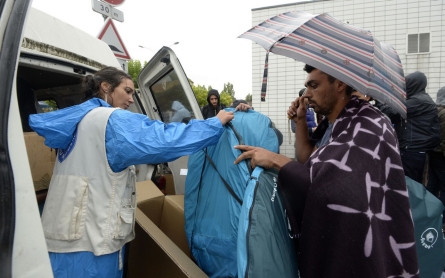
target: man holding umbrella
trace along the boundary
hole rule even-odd
[[[367,102],[351,96],[352,88],[345,83],[307,64],[305,68],[308,74],[305,84],[307,91],[305,95],[295,100],[289,108],[288,114],[296,123],[296,147],[297,161],[293,161],[285,156],[252,146],[234,146],[244,152],[237,158],[236,163],[249,158],[253,167],[258,166],[279,169],[279,185],[286,203],[288,216],[294,236],[298,238],[299,257],[298,261],[301,277],[395,277],[412,274],[406,277],[418,277],[418,270],[413,223],[411,217],[403,170],[395,134],[390,122]],[[307,104],[325,117],[313,135],[320,142],[317,148],[315,140],[310,142],[307,131],[306,114]],[[332,132],[326,132],[327,128],[332,128]]]
[[[296,124],[296,162],[281,155],[251,146],[235,146],[244,151],[234,163],[250,158],[252,166],[279,169],[279,187],[286,205],[292,235],[298,238],[298,264],[301,277],[419,277],[413,224],[403,169],[394,128],[381,112],[372,107],[369,103],[350,95],[353,88],[393,107],[402,117],[406,118],[405,83],[402,65],[396,51],[391,46],[377,40],[370,31],[347,24],[326,13],[315,15],[300,11],[282,13],[252,28],[239,37],[252,40],[263,47],[268,52],[289,57],[306,64],[305,69],[308,74],[305,83],[307,90],[306,94],[292,102],[287,114]],[[325,117],[309,141],[306,120],[307,105]]]

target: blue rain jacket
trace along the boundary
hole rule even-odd
[[[182,156],[191,154],[208,146],[216,144],[224,130],[218,118],[213,118],[206,120],[192,120],[186,125],[182,123],[172,123],[168,124],[155,120],[150,120],[147,116],[119,109],[111,114],[107,123],[105,140],[108,162],[113,171],[118,172],[131,165],[138,164],[154,164],[172,161]],[[88,112],[97,107],[111,107],[109,104],[98,98],[94,98],[81,104],[52,112],[31,115],[29,121],[31,128],[45,138],[45,143],[48,147],[63,150],[68,147],[76,131],[78,124]],[[52,268],[56,277],[63,277],[67,273],[71,273],[75,277],[83,277],[87,274],[97,277],[122,277],[122,271],[117,266],[119,251],[99,257],[90,252],[57,253],[50,253]]]
[[[108,161],[111,168],[114,172],[118,172],[131,165],[142,164],[155,164],[172,161],[180,157],[194,153],[208,146],[216,144],[224,130],[222,125],[217,117],[206,120],[192,120],[186,125],[182,123],[175,123],[165,124],[161,121],[151,120],[145,115],[119,109],[111,114],[107,125],[105,142]],[[63,150],[67,148],[72,139],[78,124],[89,111],[100,106],[111,107],[108,103],[98,98],[94,98],[81,104],[52,112],[31,115],[29,121],[31,128],[45,138],[45,143],[48,147]]]

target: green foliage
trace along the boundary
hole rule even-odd
[[[135,85],[135,88],[139,88],[137,78],[139,74],[143,67],[144,66],[147,64],[147,61],[144,62],[144,64],[143,66],[139,60],[129,60],[128,63],[128,72],[132,79]]]
[[[222,92],[220,95],[220,103],[224,104],[228,107],[233,102],[233,98],[230,94],[226,92]]]
[[[42,108],[43,112],[48,112],[58,110],[57,104],[55,100],[46,100],[44,101],[49,107]]]
[[[212,89],[211,85],[206,88],[206,87],[202,85],[198,85],[196,86],[192,85],[192,89],[198,102],[198,103],[201,108],[204,106],[208,104],[207,98],[208,94],[208,91]],[[233,102],[233,98],[230,94],[226,92],[222,92],[220,95],[220,103],[224,104],[228,106]]]
[[[247,103],[250,103],[251,105],[252,101],[252,94],[248,93],[250,94],[246,95],[245,99]]]
[[[233,88],[233,83],[232,85],[229,81],[227,84],[224,84],[224,88],[222,92],[221,91],[221,96],[223,93],[227,93],[231,98],[231,100],[229,104],[235,100],[235,90]]]
[[[191,86],[196,98],[198,103],[200,107],[202,107],[207,104],[208,104],[207,99],[208,90],[205,86],[197,85],[198,86],[193,85]]]

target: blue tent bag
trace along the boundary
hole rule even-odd
[[[236,165],[232,162],[242,153],[233,146],[243,144],[262,147],[277,153],[279,149],[278,137],[272,123],[268,117],[253,110],[247,112],[235,112],[235,118],[231,121],[231,125],[226,125],[225,130],[218,143],[190,156],[188,162],[188,171],[185,188],[185,230],[191,254],[200,268],[211,277],[238,277],[237,256],[237,249],[239,218],[244,194],[251,175],[250,161],[244,161]],[[214,162],[213,167],[206,155]],[[234,109],[226,109],[226,111],[234,111]]]
[[[441,201],[432,194],[421,184],[405,176],[412,215],[414,223],[416,248],[418,259],[420,273],[420,277],[440,277],[445,266],[445,240],[442,231],[442,214],[444,207]]]
[[[277,185],[277,172],[274,170],[264,170],[260,167],[256,167],[253,172],[247,186],[244,197],[240,217],[238,235],[238,277],[266,278],[270,277],[291,278],[298,277],[297,257],[294,246],[294,239],[289,235],[285,210],[285,206],[281,196],[281,193]]]

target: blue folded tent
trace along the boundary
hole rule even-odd
[[[291,273],[295,278],[296,266],[295,253],[292,240],[288,237],[284,212],[284,207],[280,200],[281,196],[277,193],[275,202],[265,201],[271,199],[274,189],[273,178],[263,178],[264,171],[260,168],[250,169],[250,161],[241,162],[237,166],[233,162],[242,152],[232,147],[239,144],[258,146],[278,153],[279,145],[277,131],[268,117],[260,113],[250,110],[246,112],[236,112],[234,120],[227,126],[217,145],[208,148],[189,157],[185,191],[185,221],[186,235],[192,255],[200,267],[211,277],[261,277],[247,269],[261,270],[268,268],[264,275],[284,272]],[[281,258],[284,253],[286,258],[282,262],[290,267],[282,269],[282,264],[272,265],[276,258]],[[262,223],[275,223],[280,224],[272,227],[262,227]],[[264,243],[272,240],[270,245],[258,246],[260,242]],[[266,260],[272,262],[270,266],[261,263]],[[276,177],[276,173],[267,171],[267,175],[271,175]],[[256,194],[256,192],[267,192],[264,194]],[[240,220],[243,228],[239,230]],[[266,204],[267,209],[260,209]],[[259,180],[267,181],[259,184]],[[258,247],[254,246],[255,241]]]
[[[415,238],[420,277],[441,277],[443,271],[445,267],[445,239],[442,230],[442,214],[444,207],[441,201],[427,190],[423,185],[406,176],[406,181],[410,204],[415,230]]]

